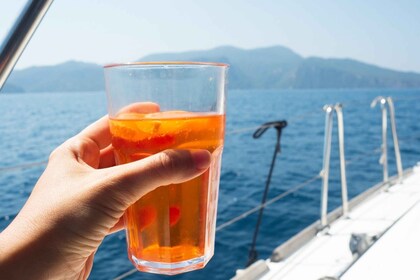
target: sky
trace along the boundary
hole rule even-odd
[[[420,0],[236,0],[59,0],[55,0],[17,65],[17,69],[40,65],[52,65],[71,60],[90,62],[101,64],[132,61],[153,53],[211,49],[215,47],[227,45],[248,49],[278,45],[286,46],[304,57],[317,56],[328,58],[351,58],[380,66],[399,70],[420,72]],[[0,38],[4,38],[13,21],[26,1],[22,0],[0,0]]]

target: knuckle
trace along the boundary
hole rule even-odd
[[[95,156],[95,154],[99,153],[99,149],[97,148],[96,143],[92,140],[88,138],[75,136],[71,138],[61,145],[58,149],[59,151],[60,149],[62,153],[66,153],[68,154],[73,158],[79,161],[80,160],[85,161],[83,160],[87,158],[91,155]]]
[[[70,143],[70,149],[73,151],[83,151],[87,149],[92,147],[94,144],[92,140],[87,138],[79,137],[73,137],[71,142]]]
[[[78,137],[72,137],[56,148],[50,153],[48,161],[53,161],[58,160],[60,161],[69,156],[72,158],[80,159],[79,158],[83,157],[83,153],[86,151],[91,150],[92,146],[94,143],[89,139]]]
[[[170,181],[171,183],[184,180],[191,173],[192,165],[190,157],[188,151],[176,150],[167,150],[158,154],[155,171],[158,177],[166,181]]]
[[[176,170],[178,165],[177,162],[175,153],[171,151],[165,151],[161,153],[160,153],[157,160],[158,160],[158,170],[162,170],[164,172],[172,171]]]
[[[55,148],[51,153],[50,152],[49,159],[47,160],[52,161],[56,158],[60,156],[58,155],[61,154],[61,150],[60,147]]]
[[[49,157],[49,161],[53,161],[57,159],[57,160],[61,160],[68,150],[68,141],[67,141],[62,144],[54,149],[50,154]]]

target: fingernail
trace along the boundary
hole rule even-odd
[[[208,168],[210,164],[211,160],[211,154],[206,150],[192,150],[191,153],[192,158],[196,168],[199,170],[204,170]]]

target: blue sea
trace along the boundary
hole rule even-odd
[[[391,96],[395,103],[397,128],[404,168],[413,167],[420,159],[420,90],[230,90],[227,99],[227,133],[223,157],[217,225],[219,226],[260,204],[276,140],[276,129],[269,129],[260,139],[253,139],[252,135],[258,126],[268,121],[287,120],[289,125],[282,132],[281,151],[277,158],[269,193],[270,199],[318,175],[322,167],[325,114],[321,108],[326,104],[343,103],[345,131],[345,148],[349,196],[353,197],[382,180],[382,168],[379,164],[381,137],[381,115],[379,107],[370,108],[371,101],[377,96]],[[106,101],[104,92],[79,92],[75,93],[33,93],[0,95],[0,149],[1,153],[0,170],[0,231],[8,225],[22,206],[44,168],[49,154],[54,148],[92,122],[106,113]],[[274,248],[319,218],[321,179],[316,179],[296,192],[268,206],[265,210],[256,246],[259,258],[268,258]],[[235,270],[245,266],[257,216],[253,214],[217,232],[215,254],[205,269],[172,277],[135,273],[124,279],[228,279],[235,275]],[[106,238],[97,253],[90,279],[112,279],[134,268],[126,256],[125,232],[119,232]],[[337,135],[337,130],[334,126],[330,178],[329,211],[341,204]],[[391,134],[388,130],[388,151],[390,176],[396,173]]]

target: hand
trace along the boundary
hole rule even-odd
[[[123,228],[123,223],[121,218],[127,208],[145,194],[162,185],[182,182],[197,176],[206,170],[210,163],[210,153],[203,150],[168,150],[139,161],[117,166],[115,164],[107,117],[104,117],[58,147],[50,156],[48,165],[33,190],[28,200],[17,217],[0,235],[0,275],[6,279],[86,279],[91,271],[94,254],[106,235]]]

